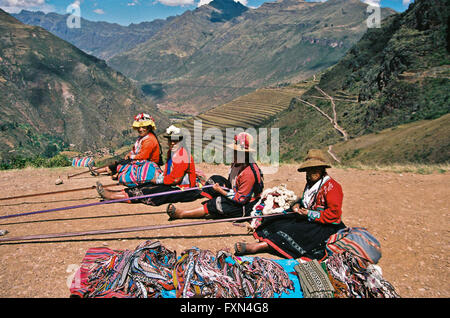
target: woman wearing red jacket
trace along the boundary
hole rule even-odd
[[[133,200],[133,197],[143,196],[165,192],[170,192],[186,188],[190,188],[198,186],[195,164],[192,156],[182,142],[183,136],[179,128],[172,126],[167,129],[167,134],[163,136],[167,138],[169,148],[167,156],[167,161],[164,171],[157,174],[152,182],[134,187],[125,189],[119,192],[104,189],[101,184],[97,183],[97,190],[102,197],[109,200],[129,198],[132,203],[139,202],[154,206],[157,206],[168,203],[181,202],[190,202],[202,197],[202,190],[193,190],[165,195],[160,195],[149,198],[145,198]]]
[[[256,228],[254,236],[259,242],[249,244],[240,242],[235,244],[235,255],[241,255],[265,252],[276,252],[285,258],[297,258],[304,257],[320,259],[324,256],[325,243],[329,236],[346,227],[341,219],[342,213],[343,192],[341,185],[327,174],[326,169],[330,167],[321,151],[313,149],[309,151],[305,161],[297,171],[306,173],[306,185],[301,199],[292,206],[292,211],[297,213],[263,219],[262,223]]]
[[[134,117],[133,126],[132,124],[133,129],[137,131],[139,136],[130,152],[123,159],[103,168],[97,169],[92,166],[88,166],[92,174],[97,175],[100,173],[107,173],[111,175],[115,178],[117,171],[119,165],[126,165],[139,160],[148,160],[162,166],[161,149],[158,139],[155,134],[156,126],[153,119],[149,114],[141,113]]]

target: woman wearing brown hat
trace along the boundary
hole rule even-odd
[[[253,139],[251,135],[245,132],[239,134],[234,137],[234,143],[226,146],[234,150],[234,159],[231,166],[228,179],[221,176],[213,176],[209,178],[207,182],[214,185],[211,191],[205,190],[202,194],[210,199],[199,208],[191,210],[185,210],[177,209],[172,203],[166,208],[170,219],[185,218],[200,218],[208,216],[212,218],[226,218],[248,216],[257,202],[260,195],[263,189],[263,176],[258,166],[251,159],[251,153],[255,151],[251,147]],[[226,191],[223,187],[227,188]]]
[[[261,225],[255,230],[254,237],[260,242],[250,243],[236,243],[234,252],[238,255],[252,254],[263,252],[276,252],[287,258],[296,258],[305,257],[313,259],[321,259],[324,255],[325,241],[333,234],[345,227],[341,219],[342,211],[343,192],[341,185],[327,174],[326,169],[330,167],[321,151],[313,149],[309,151],[305,160],[298,169],[299,172],[306,172],[306,185],[301,198],[292,207],[292,211],[297,213],[263,219]]]

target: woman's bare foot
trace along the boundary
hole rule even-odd
[[[206,213],[202,207],[192,210],[184,211],[180,209],[176,208],[174,204],[169,204],[166,210],[166,211],[169,216],[169,220],[178,219],[189,218],[201,218],[205,217]]]
[[[251,254],[255,254],[269,251],[270,247],[269,246],[266,242],[260,242],[250,243],[238,242],[234,244],[235,251],[235,255],[238,256],[246,255]]]

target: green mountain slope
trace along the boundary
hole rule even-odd
[[[158,111],[126,77],[108,67],[105,62],[85,53],[41,28],[24,25],[0,9],[0,160],[16,155],[49,154],[73,144],[73,148],[81,151],[94,150],[105,147],[114,148],[136,139],[129,126],[136,113],[144,111],[153,114],[159,127],[163,129],[168,123],[167,118]]]
[[[165,19],[157,19],[150,22],[144,22],[127,26],[123,26],[118,24],[105,22],[97,22],[91,21],[81,18],[80,24],[80,28],[69,28],[67,25],[68,14],[64,15],[53,13],[34,12],[23,10],[17,14],[11,14],[18,20],[28,25],[39,26],[43,28],[62,39],[74,45],[85,52],[101,59],[107,60],[117,54],[134,48],[135,46],[148,40],[158,31],[164,27],[173,17]]]
[[[298,0],[287,0],[265,3],[257,9],[238,9],[240,4],[230,0],[215,0],[209,4],[187,12],[171,21],[148,41],[139,45],[134,49],[117,55],[109,61],[109,64],[149,89],[149,94],[155,96],[155,100],[161,108],[196,114],[207,110],[250,92],[258,88],[281,82],[301,80],[338,62],[348,49],[360,38],[367,28],[367,5],[358,0],[330,0],[326,2],[306,2]],[[217,21],[213,19],[214,14],[226,14],[232,6],[236,12],[233,19]],[[382,15],[386,16],[394,12],[383,8]],[[227,8],[216,9],[220,3],[228,4]]]
[[[282,159],[300,159],[304,157],[308,149],[314,147],[326,147],[336,143],[404,124],[422,120],[436,119],[450,112],[450,61],[448,20],[449,16],[448,2],[442,0],[432,1],[417,0],[403,13],[387,18],[379,29],[370,29],[339,63],[323,73],[319,82],[303,95],[292,102],[291,110],[280,115],[273,124],[281,129],[281,137],[283,145]],[[448,161],[448,142],[430,143],[426,141],[431,136],[437,140],[448,140],[449,136],[446,131],[437,129],[425,139],[417,139],[417,146],[412,143],[403,146],[403,155],[386,158],[392,161],[437,162]],[[372,150],[373,161],[381,159]],[[368,154],[363,160],[369,160]],[[442,123],[449,123],[443,119]]]

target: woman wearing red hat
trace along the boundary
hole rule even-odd
[[[251,148],[253,139],[251,135],[247,133],[241,133],[235,136],[233,144],[226,146],[234,150],[234,160],[231,166],[228,180],[220,176],[212,176],[207,182],[214,185],[211,191],[204,191],[202,194],[210,199],[201,207],[193,210],[184,211],[176,208],[172,203],[166,208],[170,219],[187,218],[201,218],[207,216],[214,218],[227,218],[245,216],[249,215],[257,201],[263,189],[263,177],[259,168],[256,163],[252,162],[250,154],[256,151]],[[241,163],[239,159],[241,156],[244,157]],[[225,190],[221,187],[227,187],[230,190]]]

